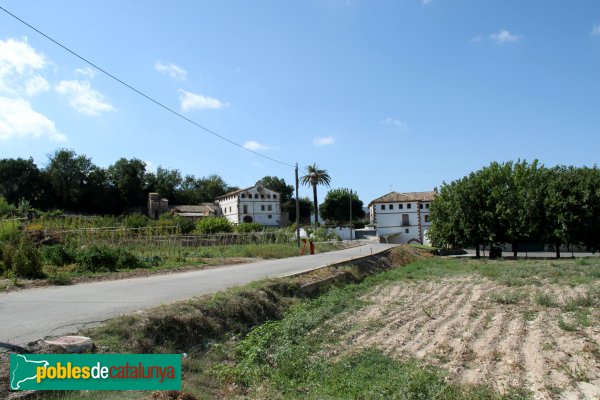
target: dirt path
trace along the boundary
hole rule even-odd
[[[566,329],[558,322],[568,320],[574,314],[564,312],[564,308],[538,305],[535,299],[536,293],[542,291],[561,304],[580,294],[584,288],[578,287],[573,288],[548,284],[543,287],[508,288],[492,281],[472,276],[417,283],[400,283],[382,288],[368,297],[370,304],[339,322],[346,333],[342,342],[351,345],[343,351],[352,351],[364,347],[379,347],[389,354],[402,357],[414,357],[449,371],[449,378],[463,383],[478,384],[485,383],[503,392],[512,387],[521,387],[532,391],[535,399],[600,399],[600,331],[598,310],[593,311],[588,324]]]

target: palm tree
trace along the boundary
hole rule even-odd
[[[306,175],[301,177],[301,183],[306,186],[311,185],[313,189],[313,196],[315,221],[315,225],[319,224],[318,223],[318,210],[317,189],[317,185],[321,185],[330,186],[331,178],[328,173],[327,170],[319,169],[317,164],[315,163],[306,167]]]

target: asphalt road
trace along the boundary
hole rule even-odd
[[[219,268],[120,280],[87,283],[70,286],[55,286],[22,290],[0,294],[0,348],[3,344],[24,345],[30,342],[52,336],[62,335],[75,332],[81,327],[103,321],[122,314],[204,294],[213,293],[223,289],[270,277],[279,277],[304,271],[383,251],[395,246],[370,242],[363,245],[348,249],[308,256],[262,261]]]

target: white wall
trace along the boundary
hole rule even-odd
[[[419,204],[416,200],[412,202],[402,202],[376,203],[371,205],[371,213],[374,217],[377,228],[377,236],[398,235],[389,239],[395,243],[407,243],[415,240],[420,241],[419,230],[419,212],[420,210],[422,233],[424,234],[430,223],[425,223],[425,215],[429,215],[429,209],[425,207],[428,203],[423,203],[423,208],[419,210]],[[403,214],[408,215],[408,226],[403,226]],[[424,242],[427,239],[423,237]],[[384,204],[384,209],[381,208]]]
[[[281,222],[281,214],[279,194],[275,192],[265,188],[261,192],[256,187],[219,199],[218,202],[224,216],[233,223],[238,224],[243,222],[245,216],[250,216],[253,222],[269,226],[278,226]]]

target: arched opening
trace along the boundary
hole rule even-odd
[[[414,238],[410,239],[408,242],[408,244],[412,244],[415,243],[422,244],[418,239]]]
[[[243,222],[246,223],[251,223],[253,222],[253,218],[251,216],[247,215],[245,217],[244,215]]]

